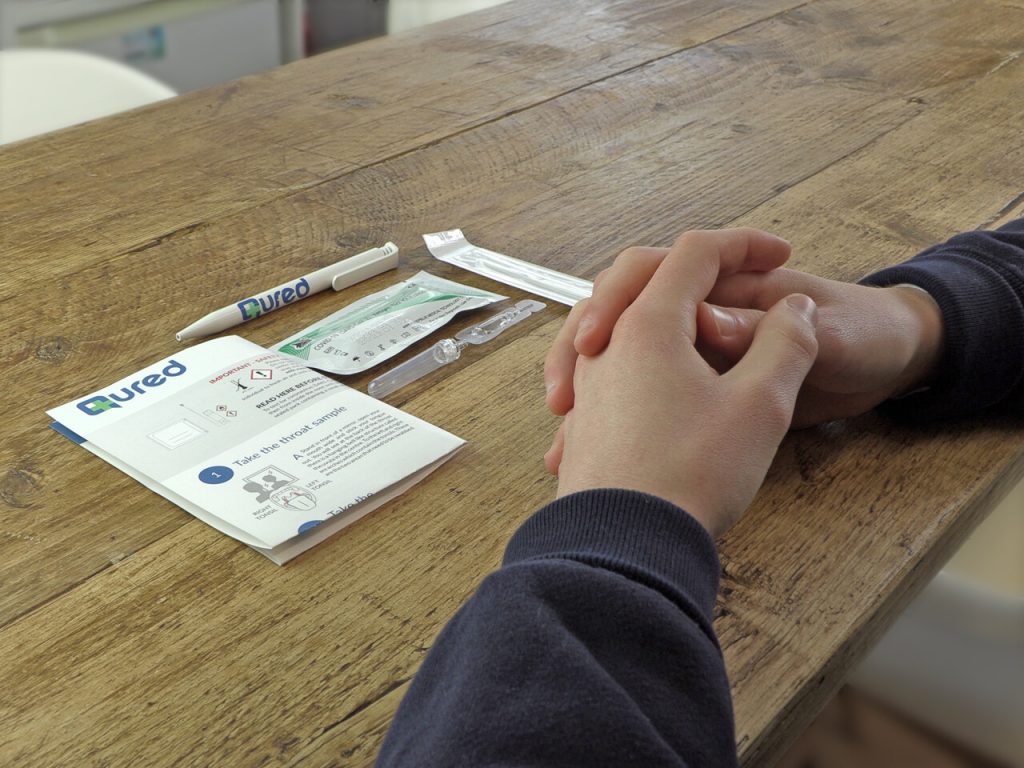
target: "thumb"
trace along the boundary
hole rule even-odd
[[[774,396],[773,401],[784,410],[788,428],[798,393],[817,356],[818,344],[815,334],[817,319],[817,306],[811,298],[802,294],[792,294],[773,306],[759,323],[748,351],[726,376],[727,378],[742,379],[759,387],[768,386]]]
[[[741,359],[750,347],[758,325],[766,312],[760,310],[744,308],[721,307],[702,302],[698,307],[697,316],[697,349],[707,362],[719,372],[726,372]]]

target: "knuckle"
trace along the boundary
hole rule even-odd
[[[791,421],[796,398],[777,381],[774,386],[769,387],[765,400],[766,408],[766,415],[773,427],[782,432],[788,429]]]
[[[756,410],[756,422],[760,422],[766,430],[773,434],[778,435],[784,434],[788,429],[791,423],[795,404],[795,397],[789,392],[785,383],[777,378],[771,378],[760,381],[748,395]]]
[[[544,370],[546,375],[558,372],[563,368],[576,356],[575,351],[571,346],[571,340],[558,340],[548,350],[544,360]]]
[[[674,243],[674,247],[681,249],[699,248],[707,244],[710,234],[707,230],[688,230],[677,237]]]
[[[589,296],[580,300],[571,308],[564,324],[563,323],[563,328],[578,320],[582,314],[586,311],[592,300]]]
[[[575,392],[586,391],[586,382],[591,368],[593,364],[592,360],[583,357],[574,368],[572,372],[572,378],[573,388]]]
[[[545,357],[543,367],[545,379],[549,377],[555,372],[560,356],[558,352],[556,352],[556,347],[552,347],[548,351]]]
[[[623,263],[636,261],[644,258],[647,253],[645,249],[639,246],[630,246],[621,252],[617,258],[616,261]]]
[[[796,355],[813,360],[817,354],[818,348],[818,341],[812,328],[805,323],[786,323],[778,329],[779,336],[790,350]]]
[[[655,342],[667,333],[669,329],[663,313],[646,303],[633,303],[622,315],[616,325],[615,332],[619,338],[634,347],[643,347]]]
[[[629,347],[633,347],[644,338],[648,324],[644,311],[631,305],[620,317],[613,331],[613,340],[620,343],[624,343]]]
[[[653,321],[653,313],[646,302],[633,302],[622,314],[619,321],[623,328],[629,331],[634,332],[641,330],[651,325]]]

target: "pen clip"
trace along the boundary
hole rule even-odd
[[[345,260],[336,265],[340,270],[331,276],[331,286],[336,291],[340,291],[357,283],[396,267],[398,262],[398,248],[394,243],[388,242],[383,246]]]

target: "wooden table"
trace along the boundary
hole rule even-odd
[[[329,292],[245,326],[242,335],[268,345],[363,295],[423,268],[479,286],[500,286],[430,259],[418,236],[459,225],[479,245],[591,278],[629,244],[665,244],[687,228],[756,224],[792,239],[798,268],[849,281],[963,230],[1023,215],[1024,4],[1017,0],[756,0],[748,3],[518,0],[476,15],[339,51],[110,119],[0,149],[0,355],[5,407],[0,472],[0,765],[367,765],[373,760],[392,714],[439,629],[498,561],[510,533],[554,492],[540,461],[557,424],[542,405],[541,360],[566,312],[557,304],[468,358],[455,373],[403,390],[392,402],[471,441],[467,449],[412,491],[282,568],[203,524],[47,428],[44,411],[175,352],[174,332],[214,307],[391,238],[403,248],[401,268],[337,296]],[[840,685],[844,675],[1024,469],[1018,430],[994,421],[928,429],[903,429],[873,415],[790,435],[751,511],[720,545],[724,572],[716,622],[733,686],[739,752],[744,765],[770,765]]]

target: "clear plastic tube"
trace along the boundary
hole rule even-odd
[[[546,307],[541,301],[525,300],[457,333],[455,338],[442,339],[427,349],[371,381],[368,386],[368,394],[377,398],[384,397],[436,370],[459,359],[462,351],[470,344],[481,344],[497,336],[507,328],[519,322],[530,315]]]
[[[481,344],[495,337],[507,328],[519,322],[526,317],[546,307],[544,303],[531,300],[525,300],[519,302],[514,306],[502,311],[479,323],[464,329],[456,334],[456,339],[464,341],[474,345]]]
[[[468,342],[447,338],[436,343],[429,348],[371,381],[368,386],[368,394],[376,398],[381,398],[458,359]]]

